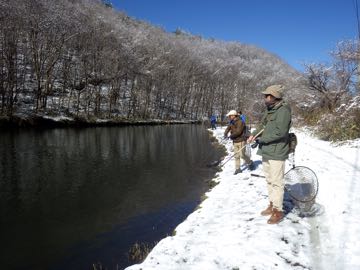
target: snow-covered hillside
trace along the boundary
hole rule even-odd
[[[193,213],[181,224],[176,229],[176,235],[164,239],[158,243],[142,264],[130,266],[127,270],[153,269],[160,270],[185,270],[196,269],[200,270],[249,269],[264,270],[277,269],[350,270],[360,269],[360,141],[354,141],[338,146],[311,137],[308,130],[296,130],[299,142],[296,152],[296,164],[310,167],[317,175],[319,182],[319,192],[314,206],[318,211],[314,217],[300,217],[296,208],[292,209],[281,223],[274,225],[266,224],[267,218],[258,214],[268,205],[265,179],[251,176],[247,169],[241,174],[233,175],[234,167],[233,160],[225,164],[222,171],[217,174],[215,180],[220,183],[206,194],[208,198],[202,202],[201,207]],[[252,159],[258,164],[255,173],[262,174],[261,158],[253,150]],[[223,129],[219,128],[213,132],[218,139],[222,137]],[[230,157],[232,148],[230,142],[225,142]]]

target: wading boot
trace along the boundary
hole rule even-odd
[[[273,212],[270,218],[267,222],[269,224],[276,224],[280,222],[281,221],[282,221],[284,214],[283,216],[283,212],[278,210],[274,208],[273,211]]]
[[[262,216],[272,215],[273,208],[273,204],[271,201],[269,205],[265,210],[264,209],[261,213]]]

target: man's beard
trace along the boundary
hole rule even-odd
[[[273,100],[271,101],[265,101],[265,106],[266,104],[267,109],[272,109],[276,103],[277,101],[278,100]]]

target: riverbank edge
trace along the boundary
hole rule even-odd
[[[121,118],[105,119],[97,118],[75,117],[56,117],[44,115],[36,114],[31,114],[27,115],[15,115],[10,117],[8,116],[0,116],[0,128],[28,128],[35,127],[54,128],[77,127],[98,127],[121,126],[128,126],[135,125],[133,126],[146,125],[162,125],[185,124],[200,124],[203,122],[199,120],[163,120],[159,119],[137,120],[130,120]]]
[[[167,237],[159,239],[158,241],[152,243],[144,242],[141,243],[135,242],[128,252],[129,259],[131,257],[129,261],[130,264],[125,267],[126,269],[137,264],[141,264],[145,260],[148,255],[158,243]],[[198,199],[196,207],[187,215],[186,219],[177,224],[173,231],[168,235],[175,236],[176,234],[176,227],[185,222],[189,215],[193,214],[202,207],[202,203],[208,198],[207,194],[217,185],[219,184],[216,177],[219,172],[222,171],[222,168],[218,166],[213,166],[210,164],[205,165],[214,170],[214,174],[212,177],[204,178],[204,183],[206,183],[206,187],[203,192]],[[216,151],[220,154],[219,160],[223,160],[227,156],[228,152],[224,144],[221,143],[214,133],[213,129],[207,128],[208,133],[210,142],[215,151]],[[98,267],[104,267],[100,262]],[[218,126],[217,128],[222,128],[222,126]]]

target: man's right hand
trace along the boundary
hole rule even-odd
[[[247,139],[247,143],[251,143],[255,140],[255,136],[252,135]]]

